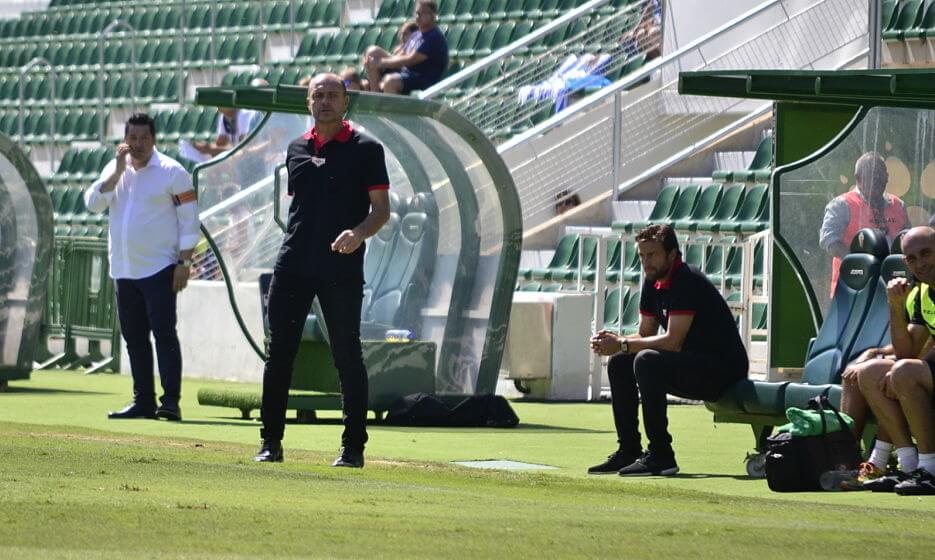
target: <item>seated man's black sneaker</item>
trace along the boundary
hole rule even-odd
[[[670,476],[675,474],[680,470],[675,461],[674,455],[664,456],[647,452],[639,457],[631,464],[619,470],[619,476]]]
[[[935,495],[935,476],[924,469],[918,469],[909,474],[908,479],[895,485],[895,492],[899,495],[907,495],[911,496],[924,495]]]
[[[898,470],[888,470],[884,476],[864,481],[862,484],[864,490],[869,490],[873,492],[894,492],[897,485],[911,478],[909,474]]]
[[[606,461],[600,464],[591,467],[586,471],[589,475],[617,474],[619,470],[630,465],[641,455],[641,451],[630,452],[622,450],[618,450],[607,457]]]
[[[346,447],[342,447],[340,450],[339,455],[332,464],[333,467],[362,468],[364,467],[364,458],[363,451],[352,450]]]
[[[181,421],[182,417],[180,408],[177,404],[175,406],[163,404],[155,412],[157,418],[160,418],[171,421]]]
[[[283,462],[284,458],[283,449],[280,440],[263,440],[260,449],[253,459],[256,462]]]
[[[156,415],[155,406],[146,406],[138,404],[134,402],[119,411],[112,411],[108,413],[108,419],[134,419],[138,418],[155,419]]]

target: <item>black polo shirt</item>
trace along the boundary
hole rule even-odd
[[[290,205],[287,229],[275,268],[280,271],[317,279],[363,282],[364,243],[353,253],[343,254],[332,251],[331,245],[343,230],[352,229],[363,221],[370,212],[369,192],[373,190],[389,189],[389,183],[382,145],[372,138],[355,130],[345,121],[340,132],[327,142],[322,142],[314,128],[288,146],[286,161],[288,172],[288,193],[294,197]]]
[[[749,364],[746,352],[733,316],[724,298],[706,276],[696,268],[676,259],[670,277],[661,281],[645,281],[640,298],[640,313],[654,318],[666,330],[669,316],[682,314],[694,316],[682,346],[682,351],[710,356],[724,363],[726,372],[734,373],[740,371],[746,376]]]

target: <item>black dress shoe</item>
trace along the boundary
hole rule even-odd
[[[338,456],[332,464],[333,467],[360,468],[364,468],[364,456],[362,451],[351,450],[345,447],[342,447]]]
[[[132,403],[119,411],[112,411],[108,413],[108,419],[132,419],[137,418],[156,419],[156,414],[155,407],[148,407],[140,405],[136,403]]]
[[[253,459],[256,462],[283,462],[284,460],[283,449],[280,440],[263,440],[260,449]]]
[[[179,406],[174,406],[162,405],[156,410],[155,414],[157,418],[161,418],[170,421],[174,421],[178,422],[182,420],[181,410]]]

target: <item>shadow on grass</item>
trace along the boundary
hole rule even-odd
[[[719,473],[715,474],[709,473],[677,473],[679,474],[672,475],[671,478],[689,479],[730,479],[744,481],[765,481],[765,478],[758,478],[747,475],[739,475],[723,474]]]
[[[254,429],[261,425],[260,423],[254,420],[244,420],[229,418],[231,419],[205,420],[193,420],[183,419],[182,423],[189,425],[225,426],[244,427]]]
[[[388,424],[380,420],[368,419],[367,424],[368,428],[391,432],[428,431],[435,433],[463,433],[469,431],[488,433],[501,433],[508,434],[517,432],[556,433],[607,434],[614,432],[611,430],[603,430],[565,427],[552,425],[525,423],[521,423],[514,428],[465,427],[457,426],[432,426]],[[261,422],[256,417],[249,420],[242,420],[238,418],[227,417],[216,420],[185,420],[185,423],[211,425],[260,426]],[[287,417],[285,423],[292,426],[311,425],[326,425],[341,426],[343,421],[339,418],[319,418],[312,420],[299,420],[294,417]]]
[[[0,391],[0,395],[21,393],[22,394],[46,394],[51,395],[55,394],[64,395],[111,395],[115,393],[94,391],[78,390],[51,388],[30,387],[16,386],[11,385]]]

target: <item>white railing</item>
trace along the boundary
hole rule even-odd
[[[557,108],[561,108],[589,89],[602,86],[640,66],[648,55],[656,57],[662,48],[661,9],[655,0],[641,0],[616,9],[609,5],[611,0],[591,0],[472,64],[428,89],[419,96],[423,99],[448,97],[450,106],[461,112],[496,142],[548,117]]]
[[[818,0],[803,8],[801,0],[770,0],[664,57],[650,62],[646,67],[498,147],[511,171],[522,202],[525,235],[534,234],[555,220],[555,194],[564,190],[579,193],[582,200],[591,201],[615,195],[618,187],[630,188],[639,179],[662,170],[663,166],[693,154],[701,139],[719,136],[738,124],[767,114],[770,104],[733,99],[678,95],[677,87],[679,71],[746,68],[785,69],[838,68],[851,64],[856,57],[866,56],[869,18],[867,0]],[[725,37],[740,37],[741,41],[725,46]],[[627,91],[648,80],[649,84]]]

